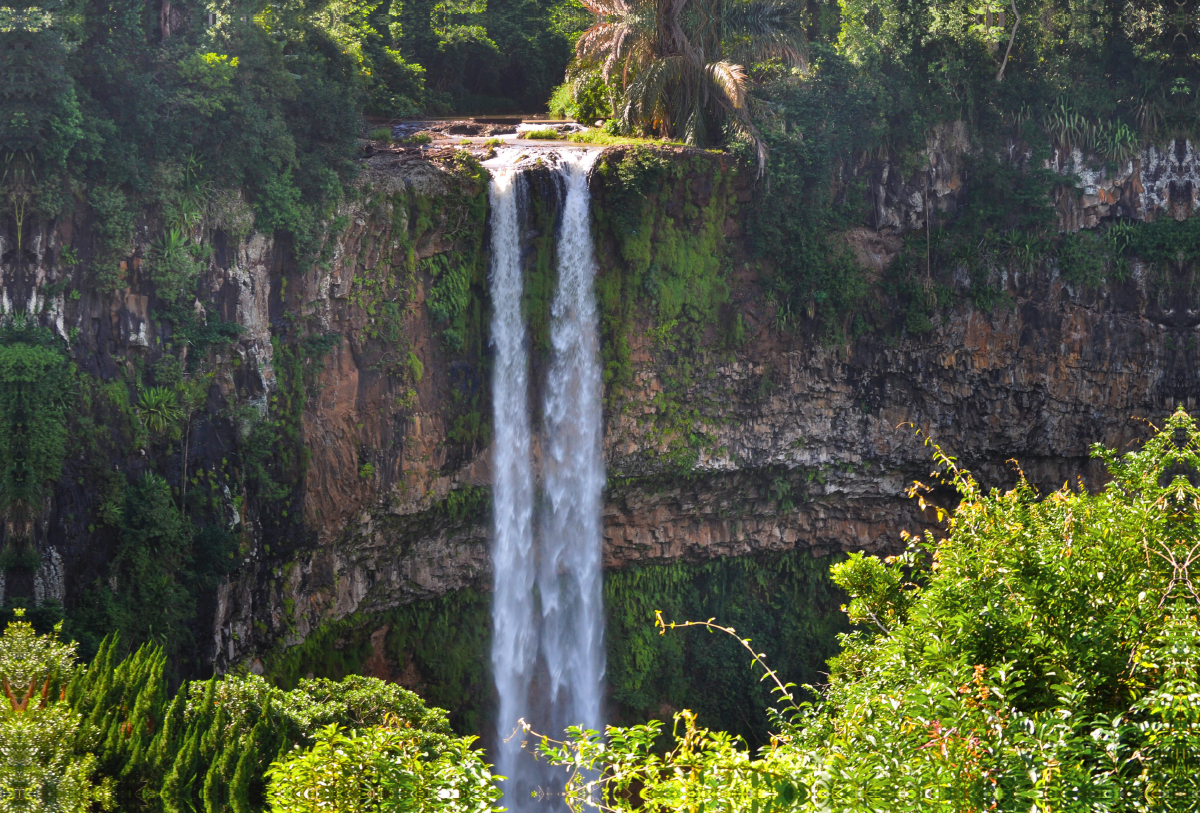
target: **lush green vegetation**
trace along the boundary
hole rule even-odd
[[[415,812],[451,810],[467,813],[491,813],[501,794],[479,753],[470,748],[470,739],[396,727],[375,727],[359,733],[343,734],[335,724],[317,733],[312,748],[278,762],[270,771],[269,805],[272,813],[304,813],[333,810],[342,811],[362,810]]]
[[[961,498],[943,537],[914,538],[907,554],[883,560],[857,554],[833,567],[834,580],[852,596],[847,612],[860,629],[842,636],[843,651],[831,663],[830,682],[802,703],[796,689],[769,672],[778,701],[772,741],[754,754],[730,734],[706,729],[688,711],[676,715],[674,734],[662,743],[662,723],[575,734],[567,743],[542,742],[548,756],[574,772],[569,792],[582,807],[597,793],[606,810],[837,810],[1176,811],[1195,809],[1193,762],[1200,751],[1200,669],[1195,566],[1200,517],[1200,426],[1181,409],[1142,448],[1125,455],[1096,447],[1113,479],[1099,494],[1069,487],[1042,497],[1023,478],[1012,491],[985,494],[970,475],[938,452],[939,471]],[[676,626],[660,616],[660,632],[679,636]],[[742,642],[760,663],[764,646]]]
[[[329,625],[286,652],[278,640],[298,616],[285,599],[283,622],[253,632],[275,686],[248,676],[188,685],[170,701],[166,685],[209,669],[207,615],[217,584],[250,554],[283,571],[307,536],[296,491],[309,467],[301,427],[329,355],[346,344],[364,376],[388,377],[398,425],[408,418],[427,368],[404,319],[428,317],[450,377],[444,419],[452,455],[472,455],[490,442],[486,397],[486,172],[465,152],[441,159],[448,192],[379,191],[357,182],[356,138],[391,141],[390,120],[411,115],[541,108],[607,124],[573,139],[623,147],[600,162],[594,182],[606,393],[613,409],[634,381],[631,344],[644,340],[659,366],[645,453],[670,476],[688,477],[713,442],[702,419],[726,392],[693,397],[704,376],[743,345],[745,328],[731,301],[734,260],[760,263],[778,327],[838,343],[865,334],[923,336],[961,299],[986,312],[1008,306],[999,278],[1049,268],[1076,289],[1125,284],[1138,261],[1150,295],[1195,297],[1198,221],[1112,222],[1090,233],[1058,234],[1052,194],[1077,183],[1072,171],[1122,169],[1140,146],[1198,136],[1200,70],[1186,6],[1033,0],[948,5],[930,0],[600,2],[564,0],[305,0],[299,3],[52,0],[0,8],[0,216],[6,269],[38,270],[34,303],[61,316],[60,300],[103,314],[120,288],[148,298],[149,345],[102,347],[100,318],[54,335],[36,313],[4,314],[0,335],[0,571],[15,585],[43,566],[33,530],[54,500],[61,531],[96,555],[64,607],[47,600],[26,616],[44,631],[58,621],[91,665],[84,670],[18,622],[13,639],[57,653],[43,674],[44,704],[16,670],[5,730],[44,775],[62,775],[62,808],[263,809],[269,765],[278,760],[275,807],[304,810],[312,782],[330,789],[336,805],[435,808],[443,791],[475,811],[495,800],[482,762],[407,695],[369,681],[333,685],[301,676],[348,678],[374,656],[371,636],[383,626],[386,661],[413,674],[460,734],[480,728],[489,711],[487,597],[471,591]],[[804,555],[627,570],[607,578],[609,684],[621,723],[680,708],[678,746],[663,763],[653,727],[615,731],[615,752],[570,744],[640,783],[645,806],[785,807],[896,808],[897,786],[950,807],[1140,809],[1170,798],[1169,753],[1194,753],[1193,685],[1194,613],[1180,605],[1186,570],[1167,530],[1189,529],[1191,485],[1156,481],[1196,462],[1160,439],[1141,457],[1111,460],[1117,483],[1102,495],[981,495],[966,475],[952,476],[964,499],[949,537],[890,564],[855,556],[834,571],[859,622],[816,704],[769,715],[767,690],[737,655],[738,640],[647,627],[656,609],[673,618],[721,618],[770,654],[782,682],[816,683],[841,621],[825,569]],[[962,136],[966,205],[926,216],[879,275],[860,267],[844,238],[851,228],[879,226],[872,184],[885,167],[910,186],[932,172],[931,142]],[[240,327],[215,311],[205,271],[253,231],[274,235],[269,386],[241,379]],[[544,351],[554,276],[553,213],[536,194],[525,306],[534,352]],[[343,249],[348,302],[364,316],[344,337],[287,286],[301,274],[326,272]],[[460,489],[421,521],[461,523],[487,510],[486,490]],[[781,473],[767,488],[780,510],[805,497],[799,473]],[[365,444],[352,464],[358,486],[392,476]],[[348,249],[351,202],[379,233]],[[702,789],[670,771],[698,766],[716,778]],[[733,218],[748,224],[748,257],[727,236]],[[634,785],[612,781],[609,801],[620,810]],[[33,600],[9,595],[4,618]],[[672,147],[723,147],[723,156]],[[378,699],[366,717],[351,706]]]
[[[661,706],[693,709],[704,725],[734,731],[756,745],[768,741],[770,696],[752,670],[738,655],[734,642],[698,636],[659,637],[652,628],[655,610],[666,610],[676,617],[719,617],[733,623],[779,656],[777,667],[790,681],[819,682],[826,660],[836,653],[836,634],[847,627],[837,604],[845,598],[829,579],[827,563],[801,551],[753,558],[722,559],[700,564],[650,565],[608,573],[605,582],[607,673],[614,709],[621,721],[636,722],[659,713]],[[404,675],[430,703],[449,710],[453,730],[463,734],[482,731],[494,709],[489,668],[491,640],[490,595],[464,589],[430,601],[402,606],[387,612],[352,616],[314,631],[302,644],[281,651],[267,660],[267,676],[280,687],[296,687],[306,673],[337,680],[357,673],[374,660],[373,633],[386,628],[382,641],[384,658],[394,675]]]
[[[608,810],[931,810],[1171,811],[1192,809],[1190,762],[1200,748],[1197,596],[1192,573],[1200,512],[1200,424],[1180,410],[1137,451],[1123,455],[1096,447],[1113,480],[1098,493],[1067,487],[1043,497],[1022,479],[1012,491],[986,493],[950,458],[935,454],[941,476],[960,496],[944,537],[912,538],[907,554],[883,560],[857,554],[832,565],[833,580],[851,596],[846,610],[858,629],[842,635],[843,651],[832,660],[829,682],[803,703],[796,688],[774,671],[765,671],[777,700],[770,740],[754,751],[738,736],[706,727],[692,711],[680,711],[665,743],[659,721],[540,742],[544,756],[569,769],[568,796],[578,808],[601,803]],[[468,740],[452,736],[444,712],[428,708],[409,691],[371,679],[307,680],[288,692],[251,675],[188,683],[172,696],[163,677],[164,652],[149,645],[126,657],[109,641],[85,668],[56,634],[40,636],[19,616],[0,638],[0,671],[8,701],[0,710],[0,799],[30,799],[24,788],[37,787],[30,810],[311,810],[366,803],[376,809],[488,811],[498,797],[487,768]],[[693,613],[706,590],[672,593],[687,580],[665,570],[651,581],[634,573],[610,598],[630,593]],[[747,577],[776,594],[761,574],[801,574],[802,591],[812,591],[814,568],[788,563],[765,572],[739,562],[742,572],[708,585],[723,609],[743,600]],[[664,640],[708,630],[762,666],[767,645],[710,622],[673,624],[660,608],[656,629]],[[717,565],[699,566],[711,578]]]
[[[1057,236],[1049,194],[1055,184],[1071,188],[1075,178],[1042,170],[1043,161],[1081,149],[1084,164],[1114,170],[1142,146],[1195,136],[1197,115],[1195,43],[1177,37],[1179,20],[1149,4],[1134,9],[1104,2],[1074,6],[1037,2],[946,7],[936,3],[844,1],[839,14],[813,14],[807,69],[789,71],[768,63],[757,66],[760,131],[770,149],[771,205],[758,209],[752,236],[758,252],[778,268],[773,287],[781,327],[815,326],[832,341],[878,329],[917,335],[930,331],[937,312],[954,301],[951,283],[955,269],[969,272],[971,301],[986,311],[1004,302],[994,286],[1001,272],[1031,271],[1052,260],[1069,281],[1084,285],[1121,281],[1133,253],[1130,235],[1151,227],[1118,223],[1112,236],[1074,238]],[[964,212],[933,213],[930,226],[911,236],[878,285],[854,264],[838,233],[853,225],[875,226],[874,201],[853,165],[886,160],[894,171],[918,180],[930,167],[926,146],[936,137],[945,140],[951,124],[961,125],[973,156],[967,168],[968,199]],[[1143,257],[1165,276],[1172,259]],[[1198,257],[1187,251],[1174,261],[1192,265]]]
[[[694,633],[660,636],[652,625],[657,611],[671,618],[718,618],[752,638],[760,649],[779,654],[772,662],[788,682],[822,684],[827,660],[837,653],[836,636],[846,628],[844,615],[838,609],[845,596],[828,579],[829,559],[817,559],[804,550],[775,555],[721,559],[703,563],[631,567],[607,576],[605,583],[607,657],[606,676],[620,722],[638,723],[662,714],[662,708],[690,710],[702,726],[731,732],[757,748],[770,740],[771,692],[742,656],[735,640]]]
[[[0,23],[0,162],[0,201],[14,223],[18,257],[27,258],[31,230],[38,221],[88,211],[93,242],[71,247],[97,287],[109,290],[128,278],[137,218],[150,215],[154,239],[143,260],[164,301],[191,293],[205,244],[192,238],[199,225],[244,235],[252,223],[258,230],[290,232],[301,255],[312,250],[356,170],[351,157],[362,114],[393,118],[419,113],[540,108],[563,73],[577,16],[565,0],[501,0],[461,3],[385,0],[317,0],[300,4],[155,2],[140,0],[22,3]]]
[[[1032,271],[1049,262],[1076,286],[1123,282],[1133,255],[1149,262],[1157,290],[1180,287],[1166,278],[1174,268],[1192,267],[1199,257],[1181,246],[1174,255],[1149,259],[1131,245],[1154,240],[1131,235],[1149,227],[1116,223],[1116,234],[1098,238],[1058,236],[1050,194],[1056,187],[1073,188],[1078,170],[1122,167],[1142,146],[1196,137],[1199,105],[1196,43],[1182,34],[1182,20],[1155,2],[1134,7],[1104,2],[1067,6],[1041,0],[988,4],[847,0],[838,4],[753,2],[658,4],[608,0],[587,5],[599,19],[578,41],[576,56],[550,107],[586,119],[609,118],[605,131],[677,137],[693,145],[720,144],[766,166],[758,201],[750,213],[752,249],[774,272],[769,289],[779,329],[813,331],[833,343],[871,331],[918,336],[933,329],[940,311],[964,298],[987,312],[1007,302],[996,282],[1006,272]],[[966,208],[934,212],[907,240],[880,280],[857,264],[843,234],[855,226],[879,227],[875,182],[884,164],[921,193],[922,178],[933,171],[928,146],[949,141],[953,131],[965,153]],[[955,271],[970,276],[966,291],[953,285]],[[1054,155],[1065,175],[1042,169]]]
[[[799,15],[801,5],[783,2],[727,2],[723,0],[693,0],[687,3],[659,3],[640,0],[584,0],[598,22],[581,35],[576,44],[578,61],[566,92],[558,91],[556,97],[567,97],[580,114],[599,114],[605,95],[620,127],[671,137],[682,137],[698,147],[720,142],[729,131],[749,139],[757,148],[760,172],[765,158],[765,148],[751,117],[747,65],[771,61],[791,67],[800,63],[803,44]]]
[[[163,675],[165,656],[160,647],[144,646],[123,659],[115,642],[105,642],[87,667],[76,662],[75,645],[60,642],[57,632],[42,636],[18,616],[0,637],[0,675],[7,697],[0,704],[0,805],[12,811],[84,813],[91,810],[236,812],[350,809],[344,805],[356,799],[376,810],[484,812],[490,810],[498,793],[487,767],[468,739],[451,735],[444,712],[426,707],[415,694],[369,678],[306,681],[287,693],[254,676],[230,676],[185,684],[172,696]],[[346,778],[329,783],[334,773]]]
[[[0,474],[0,510],[24,524],[36,513],[47,487],[60,477],[67,444],[66,409],[73,394],[73,372],[62,349],[49,333],[26,318],[0,328],[0,459],[4,468]]]

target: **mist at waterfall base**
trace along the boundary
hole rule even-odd
[[[514,811],[565,808],[560,796],[566,773],[551,769],[521,747],[522,735],[511,736],[520,718],[529,722],[537,732],[557,738],[571,725],[600,730],[604,666],[601,555],[601,492],[605,481],[601,448],[601,372],[598,341],[598,315],[593,288],[596,269],[590,226],[588,174],[597,152],[564,150],[552,154],[560,203],[557,243],[557,281],[550,312],[550,357],[540,405],[540,478],[535,476],[527,328],[521,311],[522,283],[521,255],[529,192],[527,172],[520,166],[494,166],[490,186],[492,253],[491,268],[494,438],[493,535],[494,598],[492,662],[498,697],[496,772],[506,777],[504,805]]]

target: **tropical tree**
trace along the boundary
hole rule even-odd
[[[776,59],[791,67],[801,64],[805,51],[795,0],[581,0],[599,20],[578,39],[576,49],[579,62],[599,64],[606,84],[618,71],[623,95],[619,107],[621,120],[627,128],[685,140],[700,147],[719,140],[726,124],[755,142],[761,168],[767,153],[752,120],[747,66]]]
[[[105,640],[86,668],[73,668],[73,647],[68,649],[73,672],[67,677],[35,681],[30,708],[58,698],[69,726],[51,733],[75,749],[75,762],[96,776],[94,799],[127,812],[261,813],[271,803],[279,810],[364,810],[368,807],[320,807],[320,788],[306,798],[289,795],[289,790],[304,792],[307,779],[340,777],[360,788],[376,777],[386,780],[380,792],[407,810],[438,810],[450,813],[486,813],[498,794],[481,756],[469,748],[470,739],[452,736],[445,711],[428,707],[414,694],[398,686],[355,675],[341,681],[303,680],[295,690],[284,691],[260,677],[232,675],[187,683],[172,698],[163,674],[166,658],[161,647],[148,643],[122,659],[126,647],[115,636]],[[53,638],[35,636],[25,624],[16,651],[26,660],[54,643]],[[9,774],[3,721],[0,713],[0,813],[43,808],[5,807],[3,792]],[[268,798],[267,771],[276,760],[285,765]],[[0,639],[0,676],[14,675],[7,665],[6,639]],[[13,678],[29,685],[25,671]]]
[[[111,782],[97,779],[97,760],[88,748],[95,742],[84,734],[86,727],[80,714],[64,699],[64,688],[76,670],[74,645],[60,642],[61,622],[51,635],[39,636],[24,618],[20,608],[0,639],[0,681],[5,697],[0,699],[0,811],[7,813],[88,813],[97,803],[101,809],[111,810],[112,795]]]

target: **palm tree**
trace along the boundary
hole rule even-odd
[[[607,83],[619,67],[623,98],[617,107],[623,124],[630,129],[682,139],[701,147],[716,141],[723,125],[729,124],[755,142],[761,172],[767,152],[751,118],[746,65],[777,58],[790,67],[803,63],[804,43],[796,0],[581,0],[598,19],[577,41],[577,59],[582,63],[598,64]]]

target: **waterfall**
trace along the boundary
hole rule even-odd
[[[590,226],[587,174],[595,154],[569,153],[562,156],[559,165],[565,191],[557,251],[559,278],[551,309],[551,359],[543,405],[546,442],[543,460],[544,493],[539,520],[541,548],[537,582],[542,608],[542,649],[549,673],[550,720],[556,734],[570,724],[599,729],[604,662],[601,569],[601,492],[605,481],[601,449],[601,373],[598,342],[598,317],[593,287],[596,270]]]
[[[494,349],[493,394],[493,549],[494,588],[492,666],[499,697],[498,722],[500,739],[496,770],[502,775],[516,778],[520,762],[519,741],[503,742],[518,719],[529,716],[528,698],[537,649],[533,592],[536,564],[532,533],[533,486],[530,455],[531,436],[527,389],[528,371],[527,337],[521,311],[522,277],[520,261],[520,192],[525,180],[519,170],[493,172],[488,190],[492,221],[492,252],[489,284],[493,308],[491,339]]]
[[[535,513],[531,470],[532,442],[528,404],[528,355],[525,326],[521,314],[521,168],[496,162],[489,193],[492,208],[492,339],[495,351],[493,382],[494,423],[493,666],[499,699],[497,772],[507,777],[504,805],[517,813],[530,809],[532,793],[542,789],[542,799],[554,799],[563,778],[520,750],[520,736],[505,743],[519,718],[529,719],[540,732],[558,738],[570,724],[600,730],[604,665],[601,566],[601,496],[604,480],[601,440],[601,380],[597,308],[593,289],[596,267],[590,229],[590,199],[587,176],[597,153],[590,151],[560,151],[553,154],[561,195],[557,248],[558,279],[550,311],[550,353],[542,403],[540,494]]]

